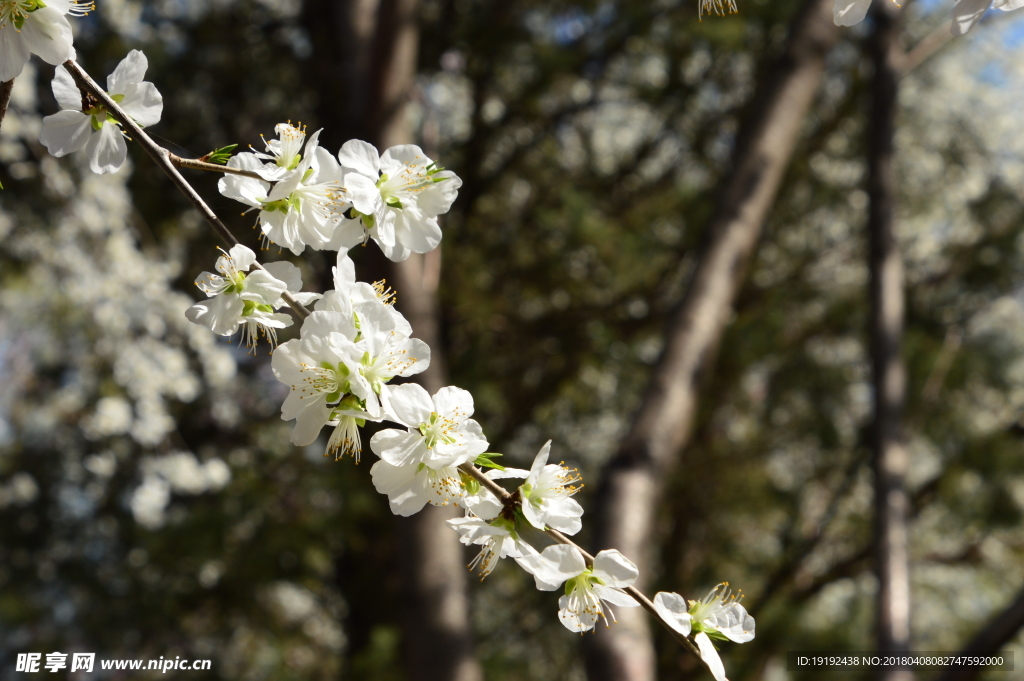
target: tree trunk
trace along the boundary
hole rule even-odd
[[[871,338],[875,407],[872,442],[875,483],[875,517],[874,521],[875,567],[878,584],[876,599],[876,634],[878,651],[886,654],[907,652],[910,646],[909,499],[905,480],[908,467],[908,455],[902,425],[906,386],[906,372],[902,357],[902,342],[905,313],[904,266],[894,232],[893,217],[894,190],[893,155],[900,56],[900,15],[897,7],[889,3],[876,3],[873,12],[875,28],[869,45],[874,68],[868,144],[869,243]],[[875,677],[880,681],[911,681],[914,677],[909,669],[880,669]]]
[[[309,0],[308,25],[320,62],[318,91],[324,93],[320,108],[321,121],[338,121],[347,137],[365,138],[380,149],[414,141],[408,122],[407,109],[417,70],[419,0],[351,0],[345,4],[324,0]],[[409,518],[398,518],[403,611],[400,616],[406,669],[411,681],[477,681],[483,677],[473,654],[465,557],[457,536],[444,523],[444,519],[461,515],[457,508],[428,508]],[[447,372],[436,292],[439,284],[440,251],[424,255],[414,255],[404,262],[381,264],[382,256],[369,266],[384,269],[396,290],[399,309],[410,321],[415,335],[431,347],[431,366],[416,378],[431,394],[447,384]]]
[[[740,131],[732,171],[718,200],[716,213],[707,227],[704,247],[686,295],[670,317],[663,353],[653,370],[640,407],[630,429],[604,473],[597,493],[595,548],[617,548],[636,562],[642,575],[637,587],[645,591],[655,568],[653,523],[664,484],[680,449],[686,445],[691,433],[701,376],[709,370],[747,268],[748,261],[794,149],[803,120],[821,83],[825,56],[839,37],[832,20],[832,0],[807,0],[794,18],[785,52],[769,72]],[[646,615],[641,609],[620,609],[619,623],[586,639],[588,678],[592,681],[654,681],[655,657]]]

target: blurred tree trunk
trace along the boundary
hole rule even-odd
[[[321,94],[320,119],[340,128],[342,139],[330,139],[331,150],[352,137],[368,140],[382,150],[394,145],[414,142],[407,109],[417,70],[419,0],[350,0],[341,4],[325,0],[306,0],[306,23],[314,44],[313,74]],[[457,536],[443,522],[462,513],[455,507],[440,509],[429,506],[411,518],[398,518],[400,558],[403,647],[408,675],[414,681],[476,681],[483,676],[473,654],[465,557]],[[360,254],[371,270],[383,271],[398,293],[398,306],[411,323],[415,334],[432,348],[430,368],[415,378],[432,394],[448,383],[437,296],[440,268],[440,251],[414,256],[401,263],[386,263],[374,248]]]
[[[872,442],[875,483],[875,508],[874,531],[875,567],[878,584],[876,599],[876,638],[880,653],[900,653],[908,651],[910,646],[909,499],[905,480],[908,467],[908,455],[902,425],[906,387],[906,372],[902,356],[902,341],[905,315],[904,266],[894,231],[893,208],[895,191],[893,156],[900,59],[900,11],[894,4],[882,2],[873,5],[874,31],[868,46],[874,68],[868,131],[869,246],[871,337],[875,406]],[[882,669],[875,676],[881,681],[910,681],[914,675],[907,669]]]
[[[736,294],[746,274],[747,264],[797,141],[802,124],[821,82],[825,56],[839,37],[832,20],[832,0],[807,0],[793,19],[786,49],[764,78],[740,130],[730,175],[717,201],[716,213],[707,227],[702,252],[686,294],[670,318],[663,353],[656,364],[632,426],[605,471],[596,498],[595,548],[617,548],[636,562],[642,575],[637,586],[645,590],[654,571],[654,522],[665,479],[691,434],[701,376],[710,370],[722,333],[731,317]],[[646,613],[639,609],[619,609],[619,623],[586,639],[587,670],[590,681],[652,681],[656,676],[655,656]]]

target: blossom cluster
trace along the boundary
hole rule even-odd
[[[408,517],[428,505],[461,507],[465,515],[446,521],[464,544],[480,547],[470,566],[483,580],[503,558],[511,558],[530,574],[541,591],[563,590],[558,602],[558,620],[571,631],[582,632],[615,618],[611,608],[640,606],[632,586],[640,574],[635,564],[616,549],[602,550],[590,562],[577,546],[562,542],[582,529],[583,507],[573,498],[582,487],[577,470],[550,461],[551,441],[542,446],[528,471],[500,466],[474,414],[474,397],[464,389],[448,385],[432,395],[417,383],[393,383],[420,373],[430,365],[430,347],[412,336],[413,328],[395,307],[395,294],[382,283],[359,282],[346,245],[371,238],[391,257],[434,247],[440,239],[436,217],[450,206],[461,183],[451,171],[441,171],[414,146],[393,147],[382,154],[365,142],[346,142],[336,160],[318,145],[318,132],[306,138],[303,128],[284,122],[262,153],[244,152],[233,157],[227,166],[251,173],[223,177],[220,191],[259,210],[264,235],[299,252],[306,247],[338,250],[332,288],[321,295],[300,292],[301,278],[291,263],[271,263],[252,271],[254,253],[238,245],[216,262],[219,274],[203,273],[195,283],[211,298],[190,308],[187,317],[225,336],[240,327],[249,345],[263,332],[274,345],[274,330],[291,323],[279,310],[285,291],[304,304],[316,301],[295,337],[272,350],[273,374],[290,389],[282,407],[282,418],[294,422],[291,439],[298,446],[312,446],[326,426],[330,431],[324,455],[362,457],[361,429],[370,421],[398,425],[376,431],[368,445],[377,458],[369,471],[375,490],[387,496],[392,513]],[[676,594],[659,593],[653,607],[672,629],[693,639],[708,667],[720,681],[726,676],[711,639],[742,642],[753,638],[754,621],[728,592],[717,589],[703,600],[687,604]],[[539,550],[523,537],[528,529],[555,532],[556,543]],[[517,488],[496,494],[490,483],[519,480]]]
[[[227,175],[218,183],[221,193],[258,211],[258,222],[266,240],[300,255],[306,246],[316,250],[342,250],[373,239],[391,261],[406,260],[411,253],[427,253],[438,246],[442,235],[436,218],[450,209],[462,181],[452,172],[439,167],[416,145],[402,145],[390,148],[381,156],[371,144],[357,140],[348,141],[335,157],[318,145],[319,131],[306,138],[305,127],[283,123],[276,126],[277,138],[266,143],[266,152],[242,152],[229,159],[228,167],[248,171],[251,175]]]
[[[397,515],[409,516],[429,505],[460,507],[465,515],[446,522],[463,544],[481,547],[469,566],[484,579],[502,558],[511,558],[534,578],[538,590],[563,592],[558,601],[558,619],[572,632],[590,631],[601,621],[615,620],[612,607],[647,606],[683,637],[690,635],[716,679],[725,681],[724,670],[710,639],[744,642],[753,638],[754,621],[727,589],[716,588],[704,600],[687,603],[677,594],[659,593],[653,604],[632,587],[640,574],[635,564],[615,548],[601,551],[592,559],[565,537],[580,532],[584,508],[573,498],[582,487],[577,470],[550,462],[551,441],[542,446],[528,471],[500,466],[474,414],[474,400],[469,391],[450,385],[431,395],[419,384],[394,382],[423,372],[430,364],[430,350],[395,306],[395,294],[383,283],[358,282],[348,249],[372,239],[391,261],[434,250],[442,239],[437,217],[449,211],[462,183],[457,174],[440,167],[413,144],[393,147],[381,153],[365,141],[349,140],[335,156],[319,145],[319,131],[307,136],[304,126],[280,123],[262,151],[241,152],[228,159],[218,190],[254,210],[264,239],[299,255],[306,249],[337,251],[332,289],[322,294],[302,291],[301,269],[287,261],[258,264],[255,251],[238,243],[220,254],[212,272],[203,272],[194,282],[207,298],[184,311],[187,319],[225,337],[241,331],[241,341],[253,349],[262,335],[271,346],[273,374],[290,389],[282,405],[282,419],[294,422],[291,439],[296,446],[312,446],[328,426],[326,455],[352,456],[358,464],[363,450],[361,430],[368,421],[398,426],[377,430],[368,443],[377,459],[370,469],[371,482]],[[52,87],[62,111],[43,120],[41,140],[56,157],[85,148],[94,173],[115,172],[126,161],[126,138],[120,127],[131,119],[141,127],[156,124],[162,112],[162,99],[154,85],[143,80],[148,63],[141,51],[131,51],[107,80],[107,96],[81,89],[64,66],[58,66]],[[64,16],[79,6],[70,0],[0,0],[0,50],[21,54],[12,45],[51,59],[58,49],[38,36],[63,37],[61,59],[74,57]],[[277,345],[276,332],[294,324],[286,305],[302,320],[297,337]],[[545,531],[558,542],[538,550],[524,538],[528,530],[539,536]],[[512,491],[500,487],[501,480],[520,481]],[[20,32],[5,31],[11,22]]]

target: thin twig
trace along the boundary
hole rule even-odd
[[[63,64],[72,76],[79,88],[92,94],[103,104],[104,108],[130,132],[132,139],[138,142],[150,157],[155,162],[202,215],[229,247],[240,243],[179,172],[170,159],[170,152],[155,143],[131,117],[127,115],[93,79],[73,60],[68,60]],[[286,291],[281,297],[301,320],[309,316],[310,311]],[[267,271],[258,261],[253,266],[257,269]]]
[[[15,78],[0,84],[0,125],[2,125],[11,97],[15,80]]]
[[[950,32],[951,20],[947,19],[903,55],[900,61],[900,75],[904,76],[910,73],[952,41],[953,37]]]
[[[674,638],[699,659],[703,661],[695,644],[670,626],[657,611],[652,601],[636,588],[629,586],[622,589],[637,601],[640,605],[654,616],[670,633]],[[504,502],[512,501],[512,495],[473,464],[467,463],[459,466],[460,470],[473,478]],[[588,567],[593,567],[594,557],[559,531],[547,528],[544,532],[558,543],[571,546],[578,550]]]
[[[226,174],[231,174],[243,176],[265,181],[263,177],[253,171],[230,167],[226,165],[215,164],[195,159],[184,158],[168,152],[168,160],[176,167],[193,169]]]

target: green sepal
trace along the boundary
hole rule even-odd
[[[481,488],[480,482],[460,471],[460,476],[464,484],[465,492],[469,495],[474,495],[478,494]]]
[[[95,116],[91,116],[91,124],[92,128],[96,131],[101,131],[104,121],[99,119]]]
[[[399,209],[403,209],[402,203],[399,197],[395,196],[392,196],[387,198],[385,202],[387,206]]]

